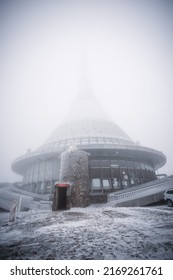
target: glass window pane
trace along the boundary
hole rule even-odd
[[[100,178],[101,176],[101,169],[99,168],[92,168],[90,169],[91,177],[92,178]]]
[[[114,189],[122,187],[121,186],[121,182],[120,178],[113,178],[112,184],[113,182],[113,187]]]
[[[102,168],[101,172],[102,174],[102,178],[111,178],[111,169],[109,168]]]
[[[52,160],[48,160],[46,163],[45,176],[44,180],[46,181],[51,180],[52,180]]]
[[[136,169],[140,169],[140,165],[139,162],[134,162],[134,165]]]
[[[109,167],[110,165],[109,160],[102,160],[101,163],[102,166],[105,167]]]
[[[99,167],[100,165],[100,161],[98,160],[91,160],[90,162],[90,166],[93,167]]]
[[[100,189],[101,187],[101,183],[99,178],[96,178],[92,179],[92,188],[96,189]]]
[[[110,163],[112,167],[117,166],[119,166],[118,160],[110,160]]]
[[[36,163],[34,166],[33,180],[33,182],[37,182],[38,175],[39,169],[39,163]]]
[[[59,180],[59,177],[60,173],[59,175],[60,171],[60,160],[58,159],[54,159],[53,162],[53,168],[52,166],[53,170],[52,173],[53,179],[54,181]]]
[[[108,179],[104,179],[102,180],[103,188],[106,189],[110,189],[111,188],[110,183]]]

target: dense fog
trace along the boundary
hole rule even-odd
[[[85,85],[92,91],[112,119],[135,141],[142,145],[162,151],[167,157],[167,164],[158,172],[162,173],[173,174],[172,168],[173,164],[173,134],[172,129],[173,125],[172,110],[173,99],[172,90],[172,62],[173,36],[172,31],[173,21],[172,16],[173,8],[172,1],[140,1],[136,0],[128,1],[95,0],[81,1],[74,0],[70,1],[32,1],[7,0],[0,2],[0,102],[0,182],[19,180],[21,179],[12,172],[10,166],[12,161],[17,157],[25,154],[28,148],[34,150],[43,144],[57,126],[62,122],[80,91]]]

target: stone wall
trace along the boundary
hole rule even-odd
[[[66,151],[61,154],[61,158],[60,177],[60,182],[69,182],[71,186],[71,190],[70,203],[72,207],[85,207],[89,205],[90,204],[89,191],[89,184],[88,186],[89,178],[88,159],[88,155],[86,152],[78,150],[75,150],[71,151]]]
[[[90,195],[90,203],[92,204],[103,203],[107,203],[107,194],[96,194],[94,195]]]

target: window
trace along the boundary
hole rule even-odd
[[[90,162],[90,166],[93,167],[100,167],[100,161],[98,160],[91,160]]]
[[[140,165],[141,169],[145,169],[145,164],[144,163],[140,163]]]
[[[90,168],[90,174],[91,178],[101,178],[101,169],[99,168]]]
[[[109,167],[110,165],[109,160],[102,160],[101,163],[102,166],[105,167]]]
[[[168,192],[167,190],[167,194],[173,194],[173,190],[169,190]]]
[[[103,138],[99,138],[101,139],[98,139],[98,143],[101,144],[105,143],[105,140]]]
[[[97,144],[97,142],[96,138],[90,138],[90,143],[93,144]]]
[[[117,178],[113,178],[113,188],[117,188],[118,186],[118,182]]]
[[[122,183],[120,178],[113,178],[112,182],[113,186],[114,189],[119,188],[123,187],[122,186]]]
[[[115,167],[119,166],[118,161],[119,160],[110,160],[111,167]]]
[[[89,142],[89,140],[87,139],[82,139],[82,144],[88,144]]]
[[[103,189],[110,189],[111,188],[110,183],[108,179],[103,179],[102,182],[103,185]]]
[[[142,179],[143,177],[143,175],[142,170],[138,169],[139,170],[136,170],[137,177],[138,179]]]
[[[140,169],[140,166],[139,162],[134,162],[135,169]]]
[[[135,184],[134,179],[130,179],[130,182],[131,186]]]
[[[102,177],[103,178],[111,178],[111,169],[109,168],[103,168],[101,169]]]
[[[52,165],[52,179],[56,181],[59,179],[60,167],[60,160],[58,159],[54,159]]]
[[[33,182],[37,182],[37,179],[39,171],[39,163],[36,163],[34,166],[33,180]]]
[[[134,166],[133,161],[128,161],[130,160],[126,161],[126,166],[129,168],[134,168]]]
[[[120,167],[125,168],[127,167],[127,162],[125,160],[121,160],[119,161]]]
[[[33,174],[34,170],[34,165],[33,165],[30,167],[28,179],[28,183],[32,183]]]
[[[126,180],[122,180],[122,184],[124,188],[128,187],[128,182]]]
[[[92,179],[92,188],[95,189],[100,189],[101,187],[101,183],[99,178],[96,178]]]
[[[120,168],[118,167],[114,167],[111,169],[112,177],[115,178],[120,178],[121,177],[120,172]]]
[[[45,181],[52,180],[52,174],[53,164],[53,160],[47,160],[46,163],[45,177],[44,178]]]
[[[40,162],[39,166],[39,169],[38,174],[39,172],[38,176],[38,180],[39,182],[44,181],[44,177],[45,171],[46,163],[47,162],[44,161]]]

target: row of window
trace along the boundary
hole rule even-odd
[[[104,191],[120,189],[130,187],[136,185],[137,185],[151,181],[152,180],[146,179],[139,179],[139,178],[134,179],[132,178],[128,180],[118,178],[108,179],[94,178],[92,179],[91,180],[91,192],[100,192]]]
[[[23,180],[23,184],[30,184],[34,182],[40,182],[57,180],[59,178],[60,166],[60,160],[55,159],[51,159],[49,160],[40,162],[33,164],[32,165],[27,171],[24,176]]]
[[[119,179],[126,177],[124,178],[131,179],[137,178],[142,179],[149,179],[151,180],[156,178],[155,172],[150,170],[135,169],[121,168],[117,168],[113,169],[107,168],[101,167],[103,168],[90,168],[89,170],[90,178],[121,178]]]
[[[125,144],[123,145],[129,144],[129,141],[125,140],[112,138],[100,137],[89,137],[85,138],[78,138],[62,140],[57,142],[53,142],[53,143],[40,147],[40,150],[43,151],[52,149],[61,148],[65,146],[72,145],[80,145],[97,144],[113,144],[118,145]]]
[[[136,179],[131,178],[128,180],[123,179],[119,178],[111,178],[113,179],[107,178],[94,178],[90,180],[91,190],[91,192],[99,192],[108,191],[130,187],[136,185],[138,185],[147,182],[151,180],[144,179],[134,178]],[[54,186],[55,181],[43,181],[45,182],[40,182],[34,183],[36,182],[26,184],[24,187],[25,190],[31,192],[39,194],[50,194],[53,192]]]
[[[103,160],[99,161],[95,161],[93,165],[98,167],[92,167],[92,161],[90,164],[90,178],[99,177],[121,177],[122,175],[123,170],[131,177],[135,177],[151,179],[151,174],[153,173],[153,169],[148,165],[143,163],[128,161],[116,161]],[[26,183],[30,183],[40,181],[56,180],[59,178],[60,162],[56,159],[50,159],[52,160],[45,161],[38,163],[33,164],[27,171],[24,177],[23,182]],[[115,164],[111,164],[111,168],[109,167],[110,163],[114,163]],[[120,166],[117,164],[116,163],[120,163]]]
[[[47,181],[43,182],[31,183],[24,185],[24,190],[35,193],[40,194],[51,194],[53,191],[55,181],[51,182],[53,181]]]
[[[89,166],[92,167],[111,167],[112,169],[115,168],[119,167],[130,168],[140,169],[149,170],[153,170],[153,169],[150,165],[146,163],[133,160],[124,160],[120,159],[114,160],[107,160],[101,159],[103,160],[90,160],[89,162]]]
[[[136,161],[114,160],[91,160],[89,163],[89,176],[91,180],[91,185],[92,189],[104,189],[119,188],[131,186],[135,185],[156,179],[155,171],[146,163],[140,163]],[[60,160],[56,159],[48,159],[50,160],[35,163],[28,169],[23,179],[23,185],[30,185],[31,191],[38,193],[46,192],[50,189],[48,187],[52,186],[54,181],[59,180],[60,170]]]

